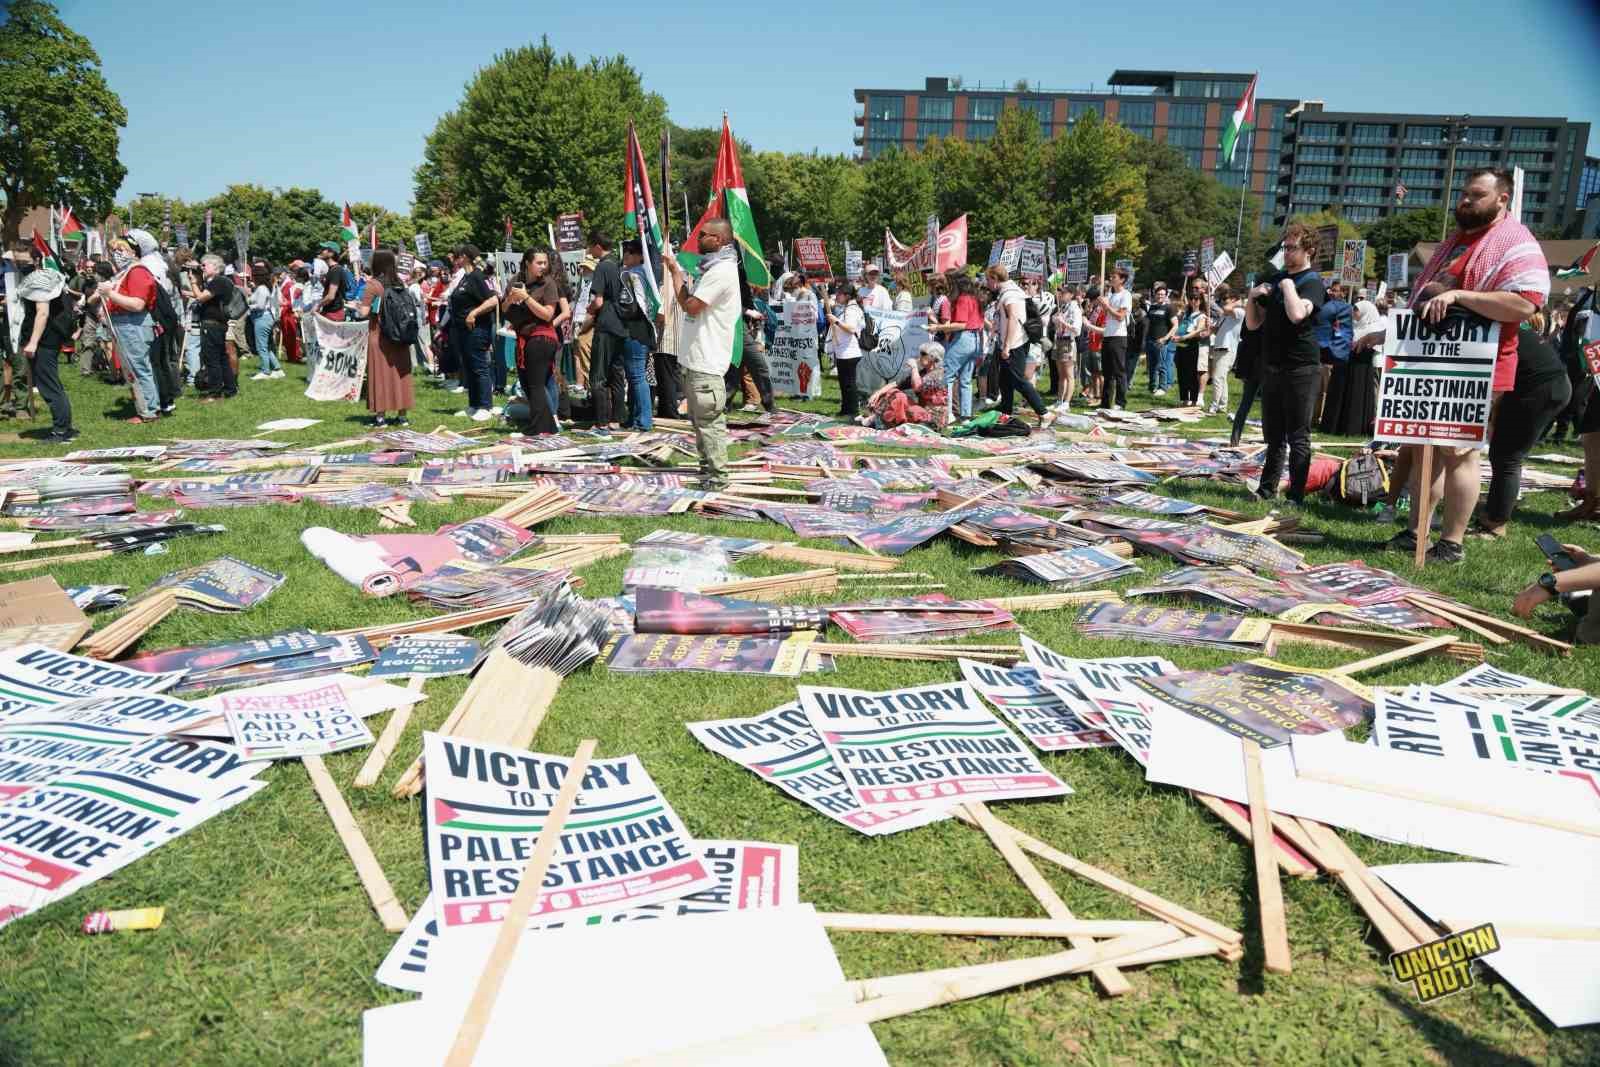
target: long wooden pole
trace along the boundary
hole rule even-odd
[[[301,757],[314,788],[327,811],[338,835],[353,863],[365,890],[386,930],[392,933],[404,932],[408,921],[388,880],[320,756],[310,755]]]
[[[1413,502],[1412,513],[1416,527],[1416,545],[1413,562],[1418,569],[1425,565],[1431,522],[1431,491],[1433,448],[1431,444],[1422,445],[1418,487]]]
[[[1271,846],[1270,814],[1262,776],[1260,748],[1254,740],[1242,739],[1252,834],[1252,842],[1266,971],[1285,975],[1291,972],[1291,962],[1281,885],[1278,879],[1276,859]]]

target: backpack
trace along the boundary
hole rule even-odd
[[[156,325],[160,327],[163,333],[174,333],[181,332],[181,321],[179,313],[170,293],[158,283],[156,287],[155,303],[150,311]]]
[[[1388,472],[1381,461],[1371,451],[1362,451],[1352,456],[1340,465],[1337,476],[1328,483],[1327,492],[1332,500],[1365,508],[1389,491]]]
[[[1044,321],[1033,298],[1026,298],[1025,303],[1025,314],[1023,326],[1024,332],[1028,340],[1033,343],[1038,343],[1043,340],[1045,329]]]
[[[230,293],[224,310],[226,318],[231,320],[244,317],[249,311],[248,301],[242,289],[230,282],[229,285]]]
[[[863,352],[870,352],[877,349],[879,342],[878,328],[871,314],[864,307],[860,309],[863,317],[863,326],[858,335],[858,344]]]
[[[407,345],[415,343],[419,335],[419,317],[415,302],[403,287],[394,287],[386,290],[379,299],[378,315],[380,336],[392,342]]]
[[[1029,437],[1032,432],[1031,428],[1024,422],[1011,416],[1001,413],[993,423],[981,426],[976,431],[978,436],[994,438],[1015,437]]]
[[[617,308],[619,316],[625,321],[639,321],[646,317],[632,284],[632,280],[629,272],[624,271],[621,276],[617,301]]]

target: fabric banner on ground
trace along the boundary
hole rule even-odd
[[[310,316],[320,357],[315,371],[305,391],[305,397],[320,401],[356,401],[360,397],[366,369],[369,324],[365,321],[337,322],[320,315]]]

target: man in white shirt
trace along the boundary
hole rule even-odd
[[[875,264],[868,264],[864,269],[865,283],[861,296],[862,303],[866,308],[883,311],[890,311],[894,309],[893,301],[887,290],[881,283],[881,269]]]
[[[738,248],[727,220],[713,218],[702,227],[699,242],[702,255],[700,274],[691,288],[674,256],[664,256],[664,263],[672,279],[681,314],[677,355],[683,374],[688,411],[694,428],[703,490],[720,491],[728,488],[727,429],[724,411],[726,396],[724,377],[731,364],[737,326],[742,310],[738,268]]]
[[[1006,415],[1012,415],[1015,391],[1020,391],[1040,420],[1040,429],[1047,428],[1055,421],[1055,413],[1048,412],[1033,383],[1028,380],[1026,363],[1031,342],[1025,329],[1027,297],[1020,286],[1010,279],[1004,264],[994,264],[985,271],[986,282],[995,295],[995,302],[998,306],[996,328],[1004,339],[1001,355],[999,412]]]
[[[1107,315],[1104,327],[1102,347],[1102,371],[1105,383],[1100,405],[1101,409],[1121,409],[1126,402],[1128,326],[1132,307],[1131,295],[1126,289],[1127,269],[1118,267],[1109,278],[1110,289],[1100,297],[1100,303],[1105,307]]]

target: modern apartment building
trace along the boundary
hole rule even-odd
[[[1010,104],[1035,114],[1046,137],[1058,136],[1089,110],[1138,134],[1175,146],[1191,165],[1236,188],[1246,181],[1262,203],[1261,226],[1280,224],[1291,213],[1329,209],[1359,223],[1443,202],[1451,141],[1456,139],[1454,189],[1474,166],[1521,166],[1525,169],[1524,219],[1535,228],[1567,224],[1583,207],[1588,124],[1557,118],[1476,117],[1327,112],[1322,101],[1258,96],[1255,133],[1231,163],[1220,157],[1219,144],[1233,107],[1252,78],[1248,73],[1116,70],[1103,90],[1037,92],[1021,84],[1014,88],[968,88],[949,78],[926,78],[923,90],[856,89],[855,141],[870,160],[891,147],[909,151],[936,137],[981,141],[993,136],[1001,111]],[[1395,197],[1397,183],[1406,189],[1403,200]]]

